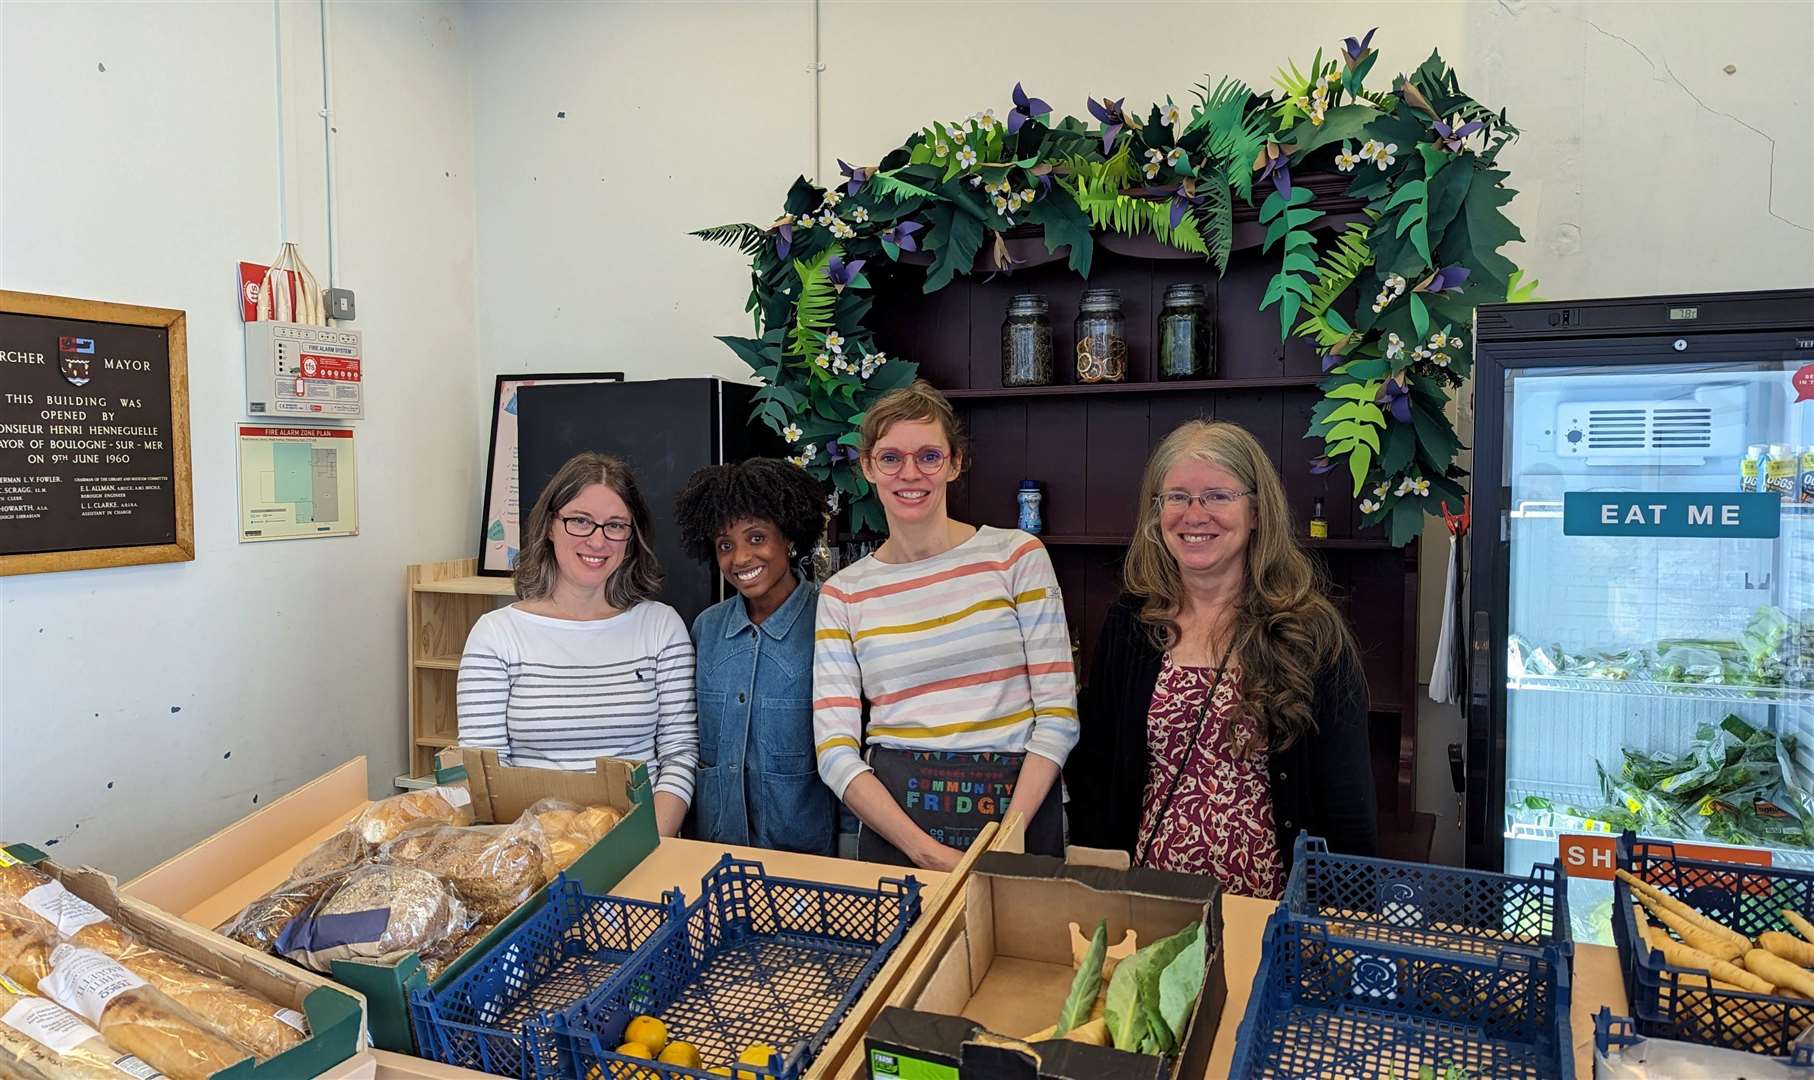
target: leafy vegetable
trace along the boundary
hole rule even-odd
[[[1175,934],[1140,949],[1117,966],[1108,990],[1105,1012],[1113,1045],[1119,1050],[1162,1055],[1176,1049],[1182,1023],[1202,989],[1207,955],[1200,924],[1194,923]]]
[[[1144,1015],[1139,1007],[1138,975],[1149,954],[1150,946],[1124,959],[1116,968],[1107,991],[1104,1014],[1108,1024],[1112,1043],[1116,1049],[1136,1051],[1145,1032]]]
[[[1105,920],[1099,922],[1081,964],[1078,968],[1056,1024],[1055,1035],[1062,1036],[1078,1025],[1088,1020],[1101,987],[1101,973],[1107,946],[1107,929]]]
[[[1173,1035],[1176,1043],[1182,1043],[1186,1021],[1204,985],[1207,948],[1199,927],[1193,924],[1192,930],[1198,930],[1189,944],[1164,969],[1159,980],[1159,1005],[1161,1016]]]

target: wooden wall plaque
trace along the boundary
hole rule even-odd
[[[194,545],[186,355],[186,317],[183,311],[0,290],[0,576],[194,559]]]

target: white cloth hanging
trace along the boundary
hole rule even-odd
[[[1460,688],[1456,677],[1457,595],[1460,588],[1459,550],[1457,537],[1452,533],[1449,538],[1449,555],[1443,604],[1443,611],[1433,664],[1428,683],[1428,693],[1431,700],[1440,703],[1454,703],[1458,701]]]

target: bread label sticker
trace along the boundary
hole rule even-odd
[[[31,997],[16,1004],[0,1018],[1,1022],[30,1039],[49,1048],[59,1056],[64,1055],[88,1040],[100,1038],[99,1034],[76,1015],[43,998]]]
[[[274,1015],[277,1020],[293,1028],[297,1031],[306,1035],[308,1031],[306,1023],[306,1018],[301,1012],[290,1009],[280,1009]]]
[[[6,848],[0,847],[0,868],[23,864],[20,860],[9,854]]]
[[[463,786],[448,785],[437,788],[437,792],[452,806],[456,808],[469,806],[473,803],[469,790]]]
[[[137,1058],[129,1055],[113,1062],[114,1067],[123,1073],[138,1080],[166,1080],[164,1074],[158,1072],[149,1065]]]
[[[69,938],[87,926],[108,921],[108,917],[93,905],[69,892],[60,882],[53,881],[28,892],[20,899],[23,904],[56,927],[60,937]]]
[[[121,965],[102,953],[65,944],[59,946],[51,955],[52,972],[40,981],[40,988],[57,1003],[98,1024],[107,1006],[115,997],[146,985],[144,981]]]

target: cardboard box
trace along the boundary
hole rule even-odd
[[[129,882],[121,891],[198,926],[211,929],[234,917],[245,905],[284,881],[297,862],[323,840],[340,830],[369,805],[365,758],[361,757],[333,770]],[[588,804],[610,806],[624,815],[618,825],[565,871],[590,892],[606,892],[655,848],[658,839],[648,775],[639,763],[601,757],[591,773],[504,767],[497,764],[495,751],[448,751],[438,778],[444,783],[466,783],[473,790],[476,819],[509,822],[540,797],[557,796]],[[365,996],[372,1042],[379,1048],[411,1054],[416,1048],[407,1005],[409,990],[431,985],[413,953],[393,964],[335,960],[332,978]],[[437,987],[451,980],[547,901],[543,888],[440,976]]]
[[[880,1079],[960,1076],[967,1080],[1157,1080],[1204,1075],[1226,997],[1220,891],[1212,878],[1148,870],[1123,870],[1067,864],[1055,858],[993,852],[979,857],[964,887],[963,903],[947,912],[865,1038],[870,1076]],[[1057,1017],[1074,975],[1069,924],[1075,921],[1086,935],[1106,919],[1111,946],[1133,929],[1141,947],[1201,922],[1207,948],[1204,988],[1186,1024],[1179,1052],[1169,1060],[1056,1039],[1029,1046],[1021,1037],[1049,1026]]]
[[[230,980],[281,1007],[294,1009],[306,1015],[311,1035],[303,1043],[262,1064],[249,1060],[214,1074],[214,1080],[292,1080],[303,1077],[353,1078],[374,1076],[377,1063],[364,1053],[363,1000],[314,974],[215,934],[203,931],[146,903],[125,896],[112,877],[91,868],[70,869],[59,866],[33,847],[18,845],[5,850],[13,857],[37,867],[146,943],[182,959],[207,972]]]

